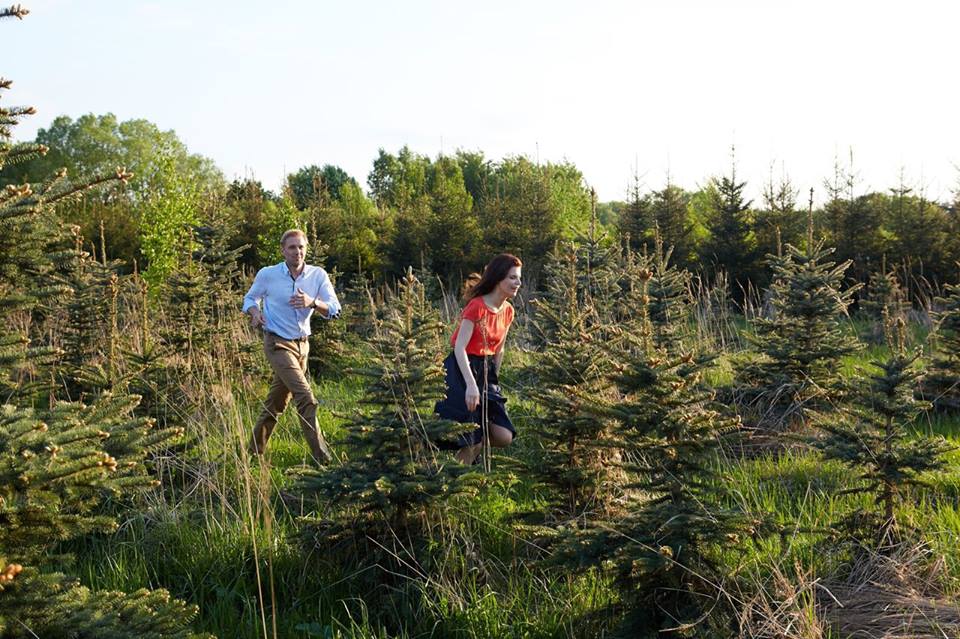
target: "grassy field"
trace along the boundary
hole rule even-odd
[[[511,462],[538,455],[538,442],[523,433],[538,409],[525,392],[539,355],[523,349],[520,335],[506,359],[504,381],[520,437],[513,447],[497,455],[477,497],[456,501],[427,527],[426,538],[407,543],[399,538],[377,540],[372,556],[368,545],[318,543],[301,520],[305,515],[324,516],[324,506],[307,502],[295,489],[297,470],[308,458],[292,407],[281,419],[264,459],[250,458],[245,446],[268,377],[263,367],[240,377],[211,363],[197,385],[216,397],[185,416],[190,440],[183,448],[153,460],[164,485],[128,511],[116,535],[87,537],[64,548],[76,558],[69,570],[92,588],[130,590],[161,587],[201,608],[197,628],[230,638],[281,637],[608,637],[622,614],[617,591],[607,576],[597,572],[566,573],[550,567],[548,557],[516,523],[516,513],[536,509],[541,498]],[[716,549],[717,556],[733,568],[721,594],[757,620],[769,618],[770,627],[793,628],[785,637],[830,636],[822,616],[824,593],[830,583],[842,584],[852,572],[857,549],[837,544],[827,529],[854,506],[868,506],[866,495],[842,495],[857,479],[849,470],[800,443],[781,452],[743,457],[731,450],[715,461],[723,479],[734,487],[735,506],[768,516],[785,527],[786,534]],[[899,513],[905,523],[923,533],[922,566],[934,566],[940,596],[956,596],[960,570],[960,451],[950,453],[949,471],[925,478],[929,486],[914,489]],[[315,379],[320,424],[337,453],[350,455],[342,443],[344,418],[358,410],[364,389],[359,378],[342,369]],[[930,414],[916,423],[916,436],[940,435],[960,445],[960,418]],[[731,382],[738,354],[724,351],[708,380],[717,387]],[[843,374],[850,376],[886,352],[874,345],[842,361]]]

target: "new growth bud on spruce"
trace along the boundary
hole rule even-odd
[[[23,569],[22,565],[14,563],[11,563],[6,566],[2,572],[0,572],[0,587],[10,583],[21,573]]]
[[[11,17],[15,17],[21,20],[31,12],[19,4],[17,4],[10,7],[1,13]]]

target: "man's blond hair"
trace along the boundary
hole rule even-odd
[[[304,231],[297,229],[290,229],[285,231],[282,235],[281,240],[281,247],[285,247],[286,241],[291,237],[303,237],[304,241],[307,242],[307,237]]]

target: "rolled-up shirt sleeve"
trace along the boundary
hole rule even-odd
[[[249,309],[255,306],[259,307],[260,303],[264,296],[266,291],[266,278],[265,269],[258,270],[258,272],[251,287],[244,297],[243,302],[242,312],[247,313]]]
[[[336,294],[335,290],[329,277],[324,270],[321,276],[321,280],[318,293],[316,297],[328,306],[328,311],[326,316],[320,316],[326,319],[334,319],[341,313],[341,306]]]

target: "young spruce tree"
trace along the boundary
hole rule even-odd
[[[638,309],[640,327],[624,335],[622,344],[607,348],[612,361],[610,378],[620,392],[620,401],[595,401],[590,409],[612,423],[611,431],[625,451],[626,487],[634,491],[628,511],[617,519],[597,523],[586,530],[569,534],[555,557],[568,566],[591,566],[612,568],[628,612],[622,627],[623,636],[648,636],[659,630],[669,636],[710,632],[703,624],[695,624],[718,600],[717,584],[723,579],[723,568],[711,557],[721,544],[737,543],[743,535],[753,534],[755,525],[739,513],[722,506],[729,498],[714,468],[720,433],[736,428],[738,420],[724,416],[699,378],[709,360],[688,354],[669,354],[653,347],[645,304]],[[644,291],[651,276],[650,270],[639,272]]]
[[[176,431],[154,431],[151,422],[130,417],[137,398],[107,395],[91,406],[63,402],[42,416],[31,409],[5,405],[0,410],[0,536],[0,637],[140,638],[183,638],[195,636],[188,630],[197,608],[172,599],[165,591],[95,592],[79,585],[78,581],[43,566],[50,552],[59,543],[91,533],[113,532],[117,525],[114,517],[97,514],[97,507],[106,496],[128,497],[155,484],[142,467],[143,456],[170,441]]]
[[[645,299],[648,308],[647,313],[652,331],[653,346],[671,354],[679,354],[683,348],[681,342],[687,327],[686,324],[690,314],[692,303],[689,286],[691,277],[688,271],[676,268],[671,262],[672,249],[665,248],[658,231],[654,236],[653,253],[637,265],[641,269],[650,270],[649,282],[645,293],[641,293],[640,299],[631,299],[631,302],[642,303]],[[635,306],[632,315],[637,316]]]
[[[45,385],[31,383],[33,375],[45,376],[53,348],[31,346],[28,317],[43,317],[38,304],[52,294],[64,292],[62,285],[49,283],[54,266],[49,259],[60,231],[50,205],[98,183],[130,176],[119,168],[115,174],[72,185],[62,171],[45,184],[9,185],[0,195],[0,357],[0,519],[0,636],[13,638],[128,639],[184,639],[194,636],[188,626],[197,609],[170,598],[166,591],[94,592],[49,567],[51,551],[60,543],[91,532],[109,532],[117,527],[114,518],[97,513],[98,507],[108,495],[129,496],[154,484],[142,467],[143,456],[178,434],[174,431],[155,431],[150,422],[130,417],[136,397],[104,395],[94,406],[60,402],[35,395]],[[0,107],[0,168],[46,151],[35,144],[12,144],[12,127],[33,109]],[[0,11],[0,18],[23,18],[28,12],[18,5]],[[35,409],[45,398],[50,409]],[[10,87],[10,81],[0,80],[0,90]]]
[[[537,382],[531,388],[532,398],[540,405],[542,413],[534,420],[535,433],[543,449],[525,461],[526,475],[545,488],[547,519],[553,522],[564,522],[581,517],[592,519],[603,516],[616,496],[612,483],[615,469],[610,462],[617,452],[609,438],[607,423],[587,408],[588,398],[602,396],[607,386],[602,373],[606,356],[602,350],[597,315],[591,305],[583,301],[578,294],[579,263],[577,246],[567,244],[564,251],[555,251],[546,270],[551,276],[547,279],[548,295],[535,302],[536,314],[535,326],[541,333],[546,346],[536,365]]]
[[[938,322],[938,346],[933,356],[922,385],[924,397],[933,403],[938,410],[955,412],[960,410],[960,284],[945,286],[945,295],[936,299],[937,306],[942,309],[939,313]]]
[[[914,398],[921,371],[914,365],[921,353],[907,354],[905,347],[905,323],[901,318],[887,322],[894,326],[891,343],[892,355],[885,360],[872,362],[872,372],[860,380],[852,406],[824,418],[819,424],[827,433],[826,437],[814,442],[827,458],[839,460],[857,473],[861,484],[846,493],[869,493],[876,508],[852,512],[838,525],[858,538],[866,534],[879,541],[898,531],[895,506],[909,486],[922,485],[921,474],[944,468],[943,454],[952,448],[942,438],[914,437],[911,427],[920,413],[930,407],[929,403]]]
[[[866,337],[873,343],[882,343],[889,321],[894,321],[898,318],[906,319],[911,308],[905,292],[893,270],[887,270],[885,260],[882,269],[872,274],[866,287],[865,294],[860,301],[860,308],[864,316],[871,320],[871,326]]]
[[[616,323],[623,299],[621,258],[616,245],[600,227],[596,216],[595,197],[592,193],[593,210],[590,225],[586,233],[576,232],[572,242],[555,245],[544,265],[543,280],[548,283],[539,299],[557,309],[562,305],[574,304],[589,311],[584,320],[604,332]],[[538,330],[545,344],[556,337],[560,329],[548,313],[536,318]],[[575,282],[568,281],[571,266],[570,259],[574,259]],[[562,280],[563,286],[552,285]]]
[[[434,444],[475,428],[472,424],[459,425],[437,418],[433,413],[434,403],[444,394],[444,373],[439,358],[443,351],[441,333],[445,328],[423,295],[423,288],[410,271],[400,283],[400,293],[370,340],[375,353],[367,366],[353,371],[368,381],[362,402],[373,412],[356,415],[349,424],[345,445],[347,457],[341,465],[325,469],[305,470],[299,481],[299,491],[340,508],[339,520],[332,522],[313,521],[328,540],[344,536],[362,539],[366,536],[381,540],[392,534],[415,537],[429,526],[429,516],[450,497],[471,490],[470,468],[438,454]]]
[[[116,377],[116,323],[119,279],[115,271],[116,265],[98,261],[83,249],[83,239],[78,226],[71,226],[62,241],[51,245],[52,249],[48,256],[53,268],[50,279],[63,287],[63,293],[53,298],[45,297],[39,301],[44,314],[58,319],[56,331],[59,335],[62,353],[57,362],[57,378],[50,392],[56,396],[70,400],[78,401],[110,389]]]
[[[736,380],[737,390],[759,415],[758,422],[774,430],[805,421],[810,411],[828,406],[842,396],[843,382],[839,372],[839,358],[858,349],[858,340],[842,326],[853,296],[859,286],[845,287],[844,277],[850,261],[837,264],[827,259],[834,250],[823,248],[823,242],[813,243],[812,222],[808,222],[807,249],[802,250],[787,244],[785,254],[769,257],[774,274],[771,290],[772,317],[760,317],[755,320],[756,335],[752,340],[760,353],[760,358],[744,365]]]

